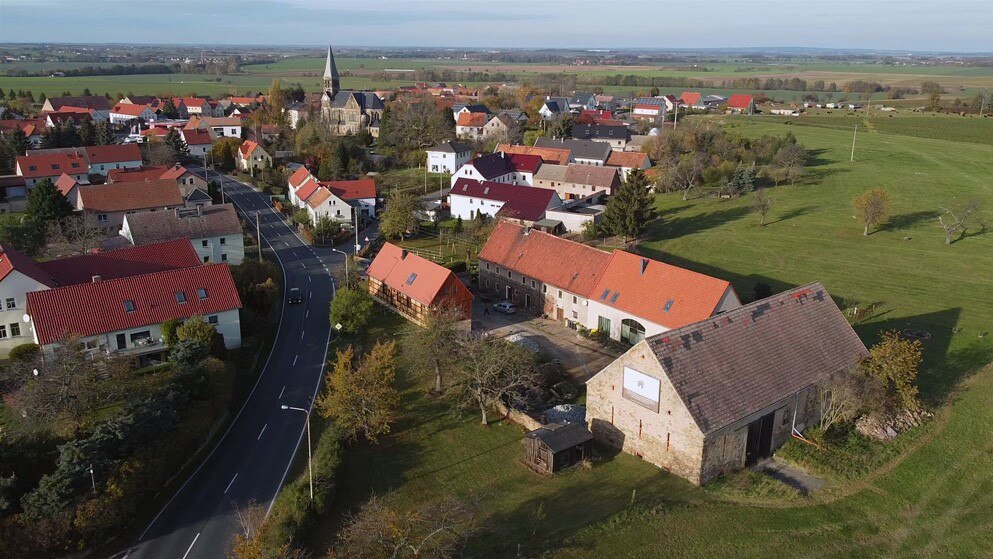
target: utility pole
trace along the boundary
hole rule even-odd
[[[260,211],[256,213],[256,217],[257,235],[258,251],[259,261],[262,262],[263,260],[262,245],[262,239],[260,231]]]
[[[851,157],[850,162],[854,162],[855,149],[857,132],[857,123],[854,128],[853,136],[853,140],[851,153]]]
[[[306,409],[284,405],[281,405],[281,409],[286,410],[300,411],[306,414],[306,425],[308,444],[308,471],[310,487],[310,498],[313,502],[313,487],[312,464],[312,449],[310,425],[310,411]]]
[[[358,208],[356,208],[353,210],[355,214],[355,224],[354,229],[355,239],[354,252],[357,256],[358,251],[360,250],[359,239],[358,232],[359,234],[359,215]]]
[[[427,194],[427,166],[425,163],[424,170],[424,194]]]

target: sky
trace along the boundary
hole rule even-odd
[[[0,0],[0,42],[137,43],[257,45],[406,46],[484,48],[532,47],[593,48],[669,48],[802,47],[920,51],[993,52],[993,0],[872,0],[852,1],[713,0],[675,2],[671,0],[381,0],[374,2],[327,0],[123,0]]]

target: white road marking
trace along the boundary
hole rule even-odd
[[[284,385],[281,390],[280,395],[279,393],[278,399],[281,399],[285,390],[285,385]]]
[[[301,335],[301,339],[300,337],[301,341],[303,339],[305,334],[305,330],[302,330]]]
[[[301,263],[303,268],[305,269],[307,268],[306,263]]]
[[[312,282],[312,277],[310,276],[308,276],[308,283]]]
[[[295,366],[297,362],[298,356],[299,355],[295,355],[292,365]]]
[[[238,473],[235,474],[235,475],[229,483],[227,487],[224,492],[225,495],[231,487],[235,481],[238,475]]]
[[[265,424],[257,437],[257,440],[259,440],[266,429],[267,428],[267,424]]]
[[[312,299],[312,291],[309,291],[308,294],[308,298],[311,299]]]
[[[307,309],[305,314],[305,318],[309,318],[309,309]]]
[[[182,559],[186,559],[196,542],[200,534],[199,532],[198,532],[184,555]]]

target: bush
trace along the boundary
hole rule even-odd
[[[342,331],[347,334],[355,334],[361,331],[370,319],[374,303],[368,292],[360,288],[339,288],[331,303],[330,310],[330,323],[334,325],[340,323],[342,327]]]
[[[19,362],[27,362],[33,360],[39,354],[40,348],[36,343],[25,343],[16,346],[11,349],[7,357],[12,361]]]
[[[467,262],[460,260],[458,261],[452,262],[446,265],[447,268],[456,274],[467,271]]]

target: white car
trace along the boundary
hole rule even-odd
[[[511,303],[507,301],[502,301],[504,302],[497,303],[492,306],[494,311],[509,315],[515,314],[516,310],[515,306]]]

